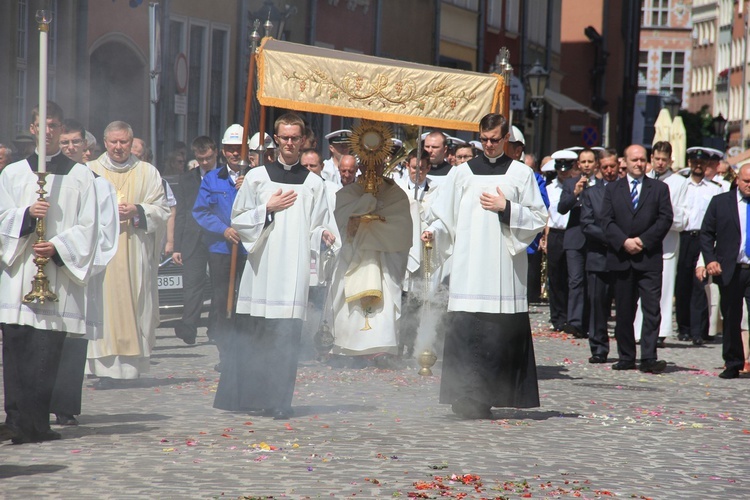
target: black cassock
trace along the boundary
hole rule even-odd
[[[440,392],[440,403],[453,404],[469,399],[484,407],[503,407],[530,408],[540,406],[535,359],[528,312],[507,314],[499,313],[483,313],[456,311],[445,315],[448,322],[443,354],[443,363]],[[510,165],[511,159],[503,155],[493,163],[481,155],[467,163],[474,175],[503,175]],[[501,224],[506,224],[510,214],[506,212],[499,215]]]
[[[273,319],[237,314],[235,326],[227,333],[226,352],[222,355],[221,374],[214,402],[214,408],[233,411],[282,410],[291,409],[297,371],[303,321],[299,319]],[[297,163],[287,172],[278,161],[266,167],[270,179],[281,184],[303,184],[309,171]]]

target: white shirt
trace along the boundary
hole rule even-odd
[[[633,177],[629,174],[627,174],[628,188],[631,193],[632,193],[633,185],[633,181],[637,181],[636,188],[637,195],[639,199],[641,194],[643,181],[643,176],[637,179]]]
[[[704,179],[696,184],[691,176],[688,180],[686,201],[688,209],[688,220],[684,231],[695,231],[700,230],[704,216],[711,198],[717,194],[721,194],[722,190],[720,186]]]
[[[550,204],[548,212],[549,212],[549,219],[548,224],[550,228],[563,230],[567,228],[568,221],[570,212],[561,215],[558,211],[558,207],[563,188],[562,184],[557,178],[547,187],[547,191]]]

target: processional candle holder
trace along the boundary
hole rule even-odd
[[[46,169],[47,94],[47,71],[48,39],[49,27],[52,20],[52,11],[38,10],[36,14],[40,39],[39,101],[37,137],[38,143],[37,147],[38,159],[37,184],[40,188],[35,192],[40,195],[37,201],[45,201]],[[58,298],[49,288],[49,281],[44,271],[45,266],[50,261],[48,257],[35,256],[33,262],[37,267],[37,271],[32,281],[32,291],[24,296],[23,303],[30,303],[35,301],[42,304],[46,301],[56,302]],[[37,237],[36,243],[45,242],[46,227],[44,218],[38,218],[36,222],[35,233]]]
[[[433,241],[423,241],[423,250],[422,261],[424,294],[422,309],[422,315],[430,314],[429,308],[430,304],[430,299],[429,294],[432,275],[432,265],[431,256],[433,248]],[[432,376],[431,367],[435,365],[437,357],[430,348],[426,348],[417,358],[420,368],[418,374],[422,376]]]

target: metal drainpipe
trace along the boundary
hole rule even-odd
[[[476,71],[481,73],[485,71],[484,65],[485,43],[486,10],[486,4],[484,1],[480,1],[480,5],[477,23],[477,60]]]
[[[435,34],[434,41],[435,39],[434,56],[434,65],[439,67],[440,57],[440,41],[441,35],[440,31],[441,21],[441,0],[435,0],[435,23],[434,28]]]
[[[307,41],[308,45],[315,45],[316,38],[317,22],[317,4],[316,0],[308,0],[309,21],[310,23],[309,28],[308,39]]]
[[[382,0],[376,0],[376,16],[375,23],[374,46],[374,56],[381,56],[381,42],[382,34],[381,36],[382,22]]]

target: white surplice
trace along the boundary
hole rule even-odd
[[[532,170],[519,161],[511,161],[506,172],[501,175],[475,175],[467,164],[453,168],[432,203],[430,230],[436,235],[447,234],[450,244],[436,245],[436,250],[445,256],[453,254],[448,310],[490,313],[512,313],[527,312],[527,258],[526,249],[546,224],[548,215]],[[485,193],[496,195],[498,186],[510,203],[510,219],[508,224],[501,222],[498,213],[483,209],[480,203],[480,194]],[[482,156],[483,161],[494,162]]]
[[[232,227],[239,232],[243,245],[248,252],[247,260],[240,283],[236,313],[269,318],[305,319],[309,290],[311,254],[320,262],[320,253],[322,233],[326,229],[336,237],[334,252],[340,247],[337,229],[333,223],[327,200],[325,183],[321,177],[311,173],[307,176],[302,184],[284,184],[271,181],[265,166],[250,170],[237,194],[232,211]],[[294,190],[297,194],[297,199],[291,207],[273,214],[273,220],[268,225],[267,202],[280,188],[284,192]]]
[[[335,218],[344,242],[340,254],[331,289],[334,323],[333,331],[335,339],[333,354],[358,355],[381,353],[397,353],[397,321],[401,314],[401,287],[405,272],[409,249],[412,244],[412,222],[408,199],[403,190],[390,179],[384,179],[378,190],[377,196],[364,192],[364,188],[358,183],[347,185],[338,192]],[[353,236],[347,236],[350,218],[369,214],[382,217],[386,220],[361,221]],[[367,323],[371,329],[363,329]]]
[[[97,204],[99,212],[99,228],[92,273],[87,285],[86,294],[86,301],[87,340],[94,340],[102,338],[103,334],[104,306],[103,301],[103,292],[105,272],[108,264],[117,252],[119,228],[119,218],[116,192],[113,185],[102,177],[97,177],[93,180],[97,197]]]
[[[51,259],[44,268],[50,290],[57,295],[58,301],[22,303],[22,299],[31,289],[32,280],[37,272],[32,247],[37,238],[35,233],[20,236],[26,211],[38,198],[37,178],[26,159],[6,166],[0,177],[0,297],[0,323],[28,325],[38,329],[61,331],[79,335],[86,335],[85,285],[91,274],[94,258],[98,227],[97,204],[93,175],[84,165],[76,164],[64,175],[47,174],[45,188],[51,205],[45,218],[45,236],[54,246],[64,265],[60,267]]]
[[[415,290],[419,285],[418,281],[423,275],[423,261],[425,256],[424,245],[421,239],[422,232],[427,228],[426,218],[431,204],[439,189],[427,178],[424,184],[418,187],[415,194],[414,184],[407,176],[395,182],[406,192],[409,202],[412,221],[412,245],[409,251],[406,272],[402,287],[405,292],[416,291],[423,294],[426,290]],[[440,262],[436,255],[436,250],[431,250],[430,255],[430,266],[431,276],[429,294],[434,293],[444,277],[444,271],[448,266],[450,259],[445,263]]]
[[[107,266],[104,278],[103,294],[104,318],[102,338],[89,342],[87,372],[100,377],[109,377],[119,379],[134,379],[149,370],[151,351],[155,342],[155,331],[159,321],[157,277],[160,254],[160,243],[170,214],[160,174],[154,166],[131,155],[126,163],[120,164],[111,161],[105,152],[101,157],[88,163],[91,169],[114,186],[118,203],[132,203],[141,208],[139,212],[140,226],[136,228],[134,220],[119,222],[118,249]]]

